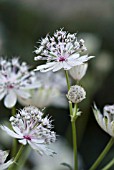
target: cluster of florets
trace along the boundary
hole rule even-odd
[[[31,97],[27,99],[24,99],[20,98],[19,101],[22,105],[26,106],[31,105],[37,106],[39,108],[43,108],[48,106],[51,105],[55,104],[57,107],[57,103],[59,106],[63,106],[67,105],[65,98],[64,92],[65,93],[67,88],[66,84],[66,80],[65,79],[64,74],[60,73],[59,74],[57,73],[49,72],[45,73],[45,75],[44,77],[44,73],[38,72],[36,74],[37,79],[40,83],[41,86],[40,87],[36,89],[30,90]],[[62,103],[61,101],[62,99]]]
[[[54,131],[51,131],[52,127],[51,123],[52,121],[46,116],[45,118],[42,112],[36,107],[32,106],[28,106],[18,112],[15,116],[11,116],[10,120],[12,127],[14,131],[11,130],[5,126],[1,126],[2,130],[6,131],[9,135],[20,140],[18,141],[24,145],[25,145],[28,143],[32,148],[38,151],[42,154],[47,151],[47,155],[49,150],[45,145],[56,141],[56,135]]]
[[[29,67],[27,66],[26,62],[22,62],[20,65],[18,58],[15,58],[8,61],[2,58],[0,60],[0,100],[2,100],[5,96],[5,98],[4,102],[5,106],[10,108],[14,106],[16,103],[18,97],[26,98],[30,97],[30,94],[25,91],[25,90],[34,88],[39,86],[39,83],[37,83],[35,73],[33,71],[29,71]]]
[[[97,121],[101,128],[105,131],[110,135],[114,137],[114,105],[106,105],[103,110],[103,114],[101,114],[101,112],[97,109],[96,105],[94,105],[94,109],[93,109],[95,117]]]
[[[56,56],[61,56],[59,57],[55,59],[61,61],[64,60],[69,54],[69,56],[74,53],[78,52],[78,53],[86,50],[86,48],[84,44],[84,40],[82,38],[78,43],[76,33],[72,34],[71,34],[66,31],[64,31],[61,29],[62,30],[57,30],[51,38],[49,35],[49,34],[43,39],[40,41],[40,45],[35,51],[35,53],[39,56],[35,57],[35,60],[45,60],[52,61],[50,60],[54,61]],[[63,52],[65,54],[67,54],[67,56],[63,56]]]
[[[5,162],[7,158],[7,157],[9,154],[9,152],[8,151],[4,151],[0,150],[0,170],[4,170],[8,168],[14,161],[12,159],[6,162]]]
[[[62,30],[57,30],[51,38],[48,34],[44,39],[41,40],[40,45],[35,51],[36,55],[35,60],[47,60],[47,63],[43,65],[37,66],[36,70],[40,70],[42,72],[46,72],[51,70],[54,72],[59,70],[63,68],[64,70],[68,70],[75,66],[80,65],[86,62],[92,58],[93,58],[93,56],[83,55],[81,57],[81,52],[85,51],[86,49],[85,45],[84,44],[84,40],[81,39],[79,42],[77,40],[76,33],[72,34],[69,33],[60,29]]]
[[[38,72],[36,74],[38,80],[40,81],[41,87],[42,88],[49,89],[47,88],[55,89],[56,92],[56,90],[61,91],[65,91],[67,87],[66,84],[66,80],[64,74],[62,72],[58,73],[54,73],[50,71],[48,72],[46,72],[44,77],[44,73]]]
[[[69,100],[70,101],[73,103],[78,103],[82,101],[82,100],[86,98],[86,93],[84,89],[85,88],[80,87],[82,86],[75,85],[73,86],[71,86],[69,91],[68,92],[67,97]]]

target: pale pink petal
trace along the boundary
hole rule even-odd
[[[21,144],[26,145],[27,144],[27,140],[25,139],[20,139],[22,140],[18,140]]]
[[[17,126],[12,126],[13,130],[21,137],[23,137],[23,135],[20,130]]]
[[[4,170],[8,168],[13,162],[13,160],[9,160],[9,161],[5,163],[0,165],[0,170]]]
[[[80,57],[79,53],[75,53],[69,56],[69,60],[76,59],[78,59]]]
[[[22,138],[20,136],[5,126],[0,126],[1,129],[5,131],[8,135],[14,138]]]
[[[12,108],[14,105],[15,107],[15,105],[17,101],[17,97],[14,91],[12,90],[10,90],[8,94],[6,96],[4,100],[4,105],[8,108]]]
[[[58,62],[53,68],[53,72],[55,72],[61,69],[62,67],[63,69],[63,66],[61,62]]]
[[[25,99],[27,99],[31,97],[30,93],[31,92],[27,91],[20,89],[21,90],[16,90],[16,92],[17,96],[21,97]]]
[[[47,69],[54,66],[56,63],[57,62],[49,62],[51,63],[47,63],[43,65],[37,66],[36,70],[35,68],[36,71],[41,70],[39,71],[46,69]]]

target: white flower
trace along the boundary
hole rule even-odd
[[[64,70],[68,70],[75,66],[80,65],[86,62],[90,59],[94,57],[93,56],[89,56],[88,58],[88,55],[80,56],[80,52],[82,52],[86,50],[86,48],[84,44],[84,40],[81,39],[79,42],[77,40],[76,33],[72,34],[69,33],[61,29],[61,30],[55,32],[53,37],[51,37],[48,35],[43,39],[41,40],[40,45],[35,51],[35,52],[37,55],[37,57],[35,57],[35,60],[47,60],[47,63],[40,66],[37,66],[36,70],[40,70],[41,72],[45,72],[51,70],[54,72],[59,70],[63,68]]]
[[[103,110],[103,114],[101,114],[101,112],[97,109],[96,105],[94,105],[94,109],[93,109],[95,117],[97,121],[101,128],[111,136],[114,137],[114,104],[112,105],[106,105]]]
[[[15,117],[10,117],[10,120],[13,130],[11,130],[7,127],[5,126],[1,126],[2,131],[3,130],[9,135],[14,138],[17,138],[19,142],[26,146],[27,142],[32,148],[38,151],[41,155],[44,153],[51,156],[52,152],[47,146],[49,144],[55,142],[56,138],[55,132],[50,130],[52,129],[52,127],[50,119],[48,117],[44,117],[43,113],[36,107],[32,106],[28,106],[18,112]]]
[[[86,73],[86,72],[88,65],[89,64],[85,63],[84,64],[72,67],[69,71],[69,72],[71,76],[74,80],[81,80]]]
[[[62,165],[62,163],[65,163],[72,167],[72,169],[75,169],[71,166],[73,165],[73,152],[71,148],[66,140],[60,137],[59,136],[59,140],[57,140],[56,144],[51,144],[50,146],[52,149],[53,150],[57,153],[54,157],[48,157],[44,155],[45,156],[41,157],[35,152],[31,153],[30,159],[35,165],[33,169],[34,170],[39,170],[37,169],[42,170],[69,170],[71,169],[67,167]],[[79,170],[83,170],[84,168],[84,163],[82,158],[80,154],[78,152],[78,168]]]
[[[67,97],[69,100],[70,101],[73,103],[78,103],[82,101],[82,100],[86,98],[86,93],[84,89],[83,87],[82,89],[82,87],[78,85],[73,85],[75,86],[71,86],[69,91],[68,92]]]
[[[67,90],[66,81],[64,76],[61,72],[61,74],[50,72],[45,73],[45,77],[43,73],[39,72],[38,71],[36,75],[41,85],[42,86],[37,89],[30,90],[31,98],[25,99],[19,98],[18,100],[21,104],[25,106],[29,105],[33,105],[39,108],[43,108],[48,106],[51,105],[55,105],[56,107],[57,103],[59,107],[60,105],[64,107],[67,103],[65,95],[65,91]],[[62,98],[62,102],[61,100]]]
[[[2,58],[0,58],[0,99],[1,101],[4,97],[4,104],[7,108],[11,108],[16,104],[18,97],[21,97],[25,99],[30,97],[30,95],[27,91],[28,89],[32,89],[38,87],[39,85],[36,81],[36,77],[34,72],[28,70],[29,68],[25,62],[22,62],[22,64],[19,63],[18,58],[15,58],[9,61],[6,60]]]
[[[4,151],[0,150],[0,170],[4,170],[8,168],[13,162],[13,160],[10,160],[5,163],[4,163],[9,153],[7,152],[9,151]]]

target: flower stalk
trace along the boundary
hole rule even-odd
[[[14,159],[14,162],[15,164],[21,155],[23,151],[24,147],[22,144],[17,154]],[[8,170],[12,170],[13,168],[13,163],[8,169]]]
[[[113,166],[114,164],[114,158],[103,168],[101,169],[103,170],[107,170]]]
[[[16,139],[13,139],[12,154],[12,157],[14,157],[17,151],[17,143]],[[12,108],[12,116],[15,116],[16,112],[16,110],[15,106],[13,107]]]
[[[109,141],[107,145],[106,146],[97,159],[94,163],[90,168],[89,170],[95,170],[103,159],[108,152],[110,148],[111,148],[114,143],[114,138],[112,137]]]
[[[76,123],[75,122],[76,118],[76,114],[77,110],[76,103],[73,111],[72,102],[69,101],[69,107],[71,119],[72,131],[73,146],[74,156],[74,170],[78,170],[78,165],[77,150],[77,145],[76,130]],[[65,73],[66,79],[68,90],[70,89],[70,83],[68,73],[66,70]]]

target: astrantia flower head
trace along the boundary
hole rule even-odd
[[[70,101],[73,103],[78,103],[82,101],[82,100],[86,98],[86,93],[84,89],[85,88],[80,87],[82,86],[75,85],[73,86],[71,86],[69,91],[68,92],[67,97],[69,100]]]
[[[43,65],[37,67],[36,70],[41,70],[39,71],[45,72],[51,70],[54,72],[59,70],[63,68],[64,70],[68,70],[72,68],[73,66],[80,65],[92,58],[93,58],[93,56],[89,56],[88,58],[88,55],[80,56],[80,52],[82,52],[86,50],[86,48],[84,44],[84,40],[77,41],[77,38],[76,33],[72,34],[69,33],[60,29],[61,30],[57,30],[51,38],[48,34],[44,39],[42,39],[39,46],[35,51],[37,57],[35,57],[35,60],[47,60],[47,63]]]
[[[81,80],[86,73],[86,72],[88,65],[89,64],[85,63],[84,64],[76,66],[75,66],[69,70],[69,72],[71,76],[74,80]]]
[[[61,106],[65,106],[65,103],[67,103],[65,99],[66,99],[64,94],[67,89],[66,82],[64,75],[65,74],[59,73],[54,73],[50,71],[46,73],[45,72],[45,77],[43,73],[39,72],[36,73],[37,78],[39,81],[41,85],[38,89],[36,89],[30,90],[31,98],[27,99],[18,98],[20,99],[18,100],[21,104],[25,106],[32,105],[33,105],[39,108],[43,108],[53,104],[57,105],[57,102],[61,104]],[[62,103],[61,101],[62,99]]]
[[[6,133],[14,138],[17,138],[19,142],[26,146],[27,142],[32,148],[36,150],[41,154],[45,153],[46,154],[51,155],[52,153],[53,152],[49,149],[47,147],[48,144],[55,142],[56,138],[55,132],[50,130],[52,129],[51,121],[52,122],[47,116],[45,118],[42,112],[36,107],[32,106],[28,106],[19,111],[16,115],[11,117],[10,120],[13,130],[11,130],[7,127],[5,126],[1,126],[2,130],[6,131]]]
[[[27,91],[28,89],[32,89],[38,87],[39,85],[40,84],[36,82],[36,77],[34,72],[28,70],[29,68],[26,63],[27,62],[22,62],[20,65],[18,58],[14,58],[8,61],[2,58],[0,58],[0,100],[1,100],[5,97],[4,101],[4,105],[9,108],[11,108],[16,104],[18,97],[21,97],[25,99],[30,97],[30,95]]]
[[[101,114],[101,113],[97,108],[95,104],[94,107],[93,111],[96,119],[101,128],[111,136],[114,137],[114,105],[106,105],[103,110],[103,114]]]
[[[4,170],[8,168],[13,162],[13,160],[10,160],[5,163],[5,161],[9,153],[7,152],[9,151],[4,151],[0,150],[0,170]]]

